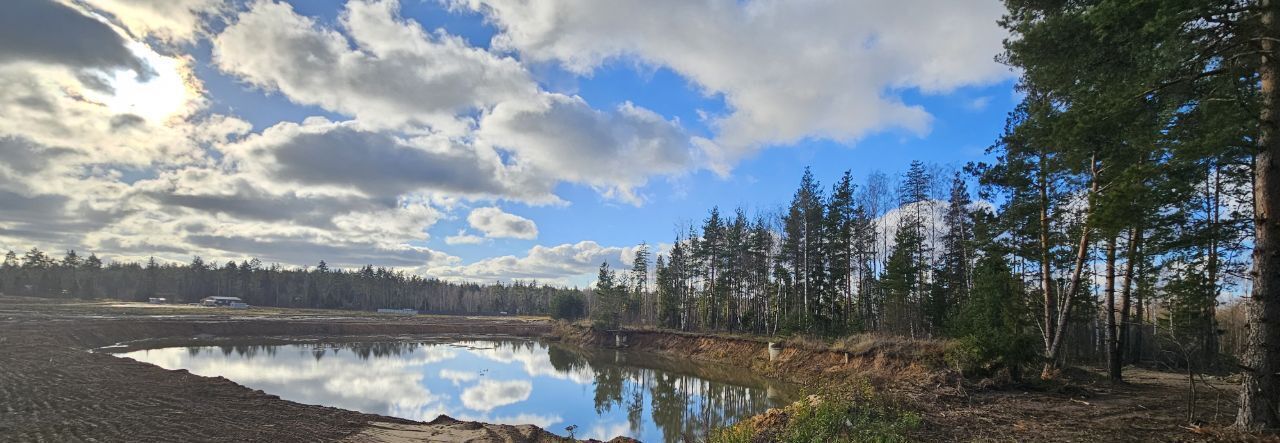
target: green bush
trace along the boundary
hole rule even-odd
[[[755,436],[757,432],[753,427],[744,423],[738,425],[721,428],[713,430],[708,440],[711,443],[751,443],[755,440]]]
[[[552,318],[561,320],[574,321],[585,316],[585,303],[580,295],[560,292],[553,296],[551,303],[551,314]]]
[[[949,365],[967,374],[986,374],[1005,368],[1013,379],[1018,380],[1021,367],[1038,358],[1038,348],[1035,336],[1028,324],[1029,309],[1023,301],[1024,297],[1022,283],[1012,272],[1002,257],[995,254],[989,254],[978,261],[975,270],[973,290],[969,298],[961,305],[959,314],[953,321],[951,331],[958,339],[946,352],[946,359]]]
[[[909,441],[907,433],[920,425],[920,415],[902,410],[874,396],[869,385],[862,384],[847,392],[830,393],[820,399],[801,401],[784,408],[787,417],[784,425],[776,429],[755,429],[750,422],[718,430],[711,435],[710,443],[742,443],[756,441],[776,441],[792,443],[847,442],[882,442],[889,443]]]

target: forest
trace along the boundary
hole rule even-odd
[[[1105,365],[1111,380],[1123,380],[1123,366],[1145,359],[1195,370],[1241,371],[1244,380],[1238,424],[1247,429],[1280,428],[1280,196],[1280,58],[1270,55],[1280,40],[1280,5],[1223,0],[1156,0],[1124,2],[1057,2],[1006,0],[1007,12],[1000,24],[1011,33],[998,60],[1017,70],[1019,103],[987,150],[987,161],[945,166],[914,162],[897,176],[873,172],[860,182],[848,171],[827,186],[806,169],[789,204],[774,211],[711,208],[672,239],[637,248],[629,270],[602,264],[593,288],[561,288],[533,283],[456,283],[370,266],[353,270],[266,266],[254,259],[215,265],[196,258],[188,264],[108,263],[69,251],[60,259],[34,248],[22,255],[9,251],[0,267],[0,293],[142,300],[157,295],[188,303],[207,295],[236,295],[253,305],[349,309],[410,308],[439,313],[546,314],[565,319],[588,318],[604,329],[640,324],[679,330],[828,337],[867,332],[956,341],[955,360],[979,371],[1037,372],[1050,379],[1081,354]],[[1243,309],[1245,320],[1228,313]]]
[[[424,312],[448,314],[472,314],[547,315],[552,300],[558,294],[578,294],[578,290],[524,282],[481,284],[447,282],[380,267],[367,266],[351,270],[331,268],[321,259],[317,266],[306,268],[287,268],[278,264],[264,265],[259,260],[229,261],[222,265],[207,263],[197,256],[189,264],[159,263],[153,258],[146,263],[120,262],[105,263],[94,254],[83,257],[71,250],[58,259],[34,247],[21,256],[9,250],[0,266],[0,293],[71,298],[105,298],[140,301],[161,297],[175,303],[194,303],[207,296],[235,296],[254,306],[374,310],[380,308],[408,308]],[[573,299],[580,300],[582,295],[574,295]]]

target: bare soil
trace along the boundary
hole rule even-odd
[[[0,297],[0,441],[336,441],[359,442],[453,441],[532,442],[565,440],[535,427],[462,422],[445,417],[426,423],[291,402],[220,378],[202,377],[89,350],[124,342],[136,347],[156,347],[203,342],[218,344],[237,341],[308,337],[329,340],[448,335],[542,336],[590,346],[610,345],[613,337],[582,327],[558,327],[546,319],[514,317],[405,316],[322,310],[262,309],[241,310]],[[920,412],[924,423],[911,438],[921,441],[1275,441],[1232,433],[1225,427],[1233,420],[1237,385],[1228,378],[1198,378],[1194,415],[1188,416],[1188,382],[1185,374],[1126,367],[1127,383],[1116,385],[1103,380],[1095,370],[1075,370],[1057,382],[1016,385],[966,379],[940,366],[940,346],[886,338],[835,350],[791,342],[775,360],[769,361],[766,340],[750,337],[715,336],[657,331],[628,331],[628,346],[645,351],[739,367],[759,375],[805,385],[812,393],[832,384],[868,381],[906,408]]]
[[[916,441],[1003,441],[1128,442],[1250,441],[1280,441],[1276,436],[1240,435],[1229,428],[1234,419],[1239,382],[1232,377],[1195,376],[1195,395],[1189,393],[1188,374],[1126,366],[1123,384],[1108,382],[1099,368],[1074,368],[1053,382],[1034,381],[1021,383],[983,379],[966,379],[943,364],[944,347],[937,342],[870,336],[842,349],[832,349],[809,343],[784,343],[782,352],[770,362],[766,340],[757,337],[727,336],[640,330],[627,332],[629,346],[692,359],[724,363],[752,370],[760,375],[804,385],[807,393],[822,393],[827,386],[867,382],[903,408],[921,413],[923,425],[910,436]],[[556,336],[585,345],[607,345],[614,337],[580,326],[558,326]]]
[[[146,339],[147,345],[164,346],[166,342],[217,341],[253,336],[310,336],[330,338],[360,336],[399,336],[409,334],[465,334],[540,335],[550,330],[548,321],[524,318],[346,315],[328,311],[188,309],[184,307],[154,307],[136,304],[56,302],[39,299],[0,297],[0,441],[64,442],[77,441],[252,441],[275,442],[344,440],[360,442],[401,441],[406,434],[420,441],[542,442],[563,440],[536,427],[493,425],[458,421],[443,417],[428,424],[328,407],[295,403],[241,386],[227,379],[196,376],[183,370],[169,371],[153,365],[90,350],[120,342]]]

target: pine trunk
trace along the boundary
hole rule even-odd
[[[1043,296],[1043,320],[1041,329],[1045,351],[1045,368],[1042,374],[1042,378],[1052,378],[1052,373],[1054,356],[1052,352],[1056,309],[1056,296],[1053,291],[1053,281],[1051,271],[1049,235],[1049,215],[1048,184],[1046,167],[1044,160],[1045,156],[1041,154],[1040,169],[1038,176],[1037,185],[1040,203],[1039,208],[1039,227],[1041,288]]]
[[[1062,345],[1073,305],[1072,299],[1080,287],[1082,272],[1089,254],[1088,249],[1092,231],[1091,222],[1094,200],[1099,188],[1098,178],[1098,164],[1095,157],[1091,159],[1091,177],[1084,217],[1084,223],[1077,248],[1072,273],[1065,292],[1057,302],[1056,321],[1046,306],[1045,331],[1053,331],[1046,334],[1045,363],[1041,375],[1042,379],[1051,379],[1057,377],[1057,357]],[[1047,257],[1047,234],[1042,232],[1042,243],[1045,247],[1044,253]],[[1043,284],[1047,290],[1050,286],[1050,279],[1046,276]],[[1053,299],[1046,289],[1046,303]],[[1047,219],[1042,219],[1042,226],[1047,226]]]
[[[1121,363],[1118,358],[1118,348],[1115,295],[1116,287],[1116,251],[1117,243],[1115,234],[1107,238],[1106,249],[1105,280],[1105,328],[1104,335],[1109,379],[1113,382],[1119,382],[1121,378]]]
[[[1262,0],[1262,62],[1259,70],[1262,101],[1260,120],[1259,151],[1255,159],[1254,195],[1255,227],[1253,286],[1251,297],[1247,301],[1247,322],[1249,329],[1242,364],[1244,368],[1239,410],[1236,425],[1247,430],[1280,429],[1280,325],[1280,108],[1280,77],[1280,54],[1275,54],[1280,33],[1280,1]]]
[[[1127,348],[1130,336],[1133,332],[1130,313],[1132,304],[1131,297],[1134,278],[1135,263],[1140,259],[1140,251],[1143,233],[1141,226],[1133,227],[1129,243],[1128,257],[1126,261],[1122,286],[1121,304],[1119,314],[1119,333],[1116,346],[1112,351],[1114,360],[1118,361],[1121,366],[1127,361],[1137,361],[1128,354],[1133,353]]]

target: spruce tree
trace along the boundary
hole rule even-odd
[[[932,330],[937,331],[943,330],[950,318],[953,310],[967,299],[970,294],[973,253],[972,248],[973,239],[972,216],[970,212],[971,201],[964,178],[958,172],[953,179],[947,211],[944,216],[945,231],[941,240],[943,250],[938,265],[934,272],[934,280],[925,308]]]

